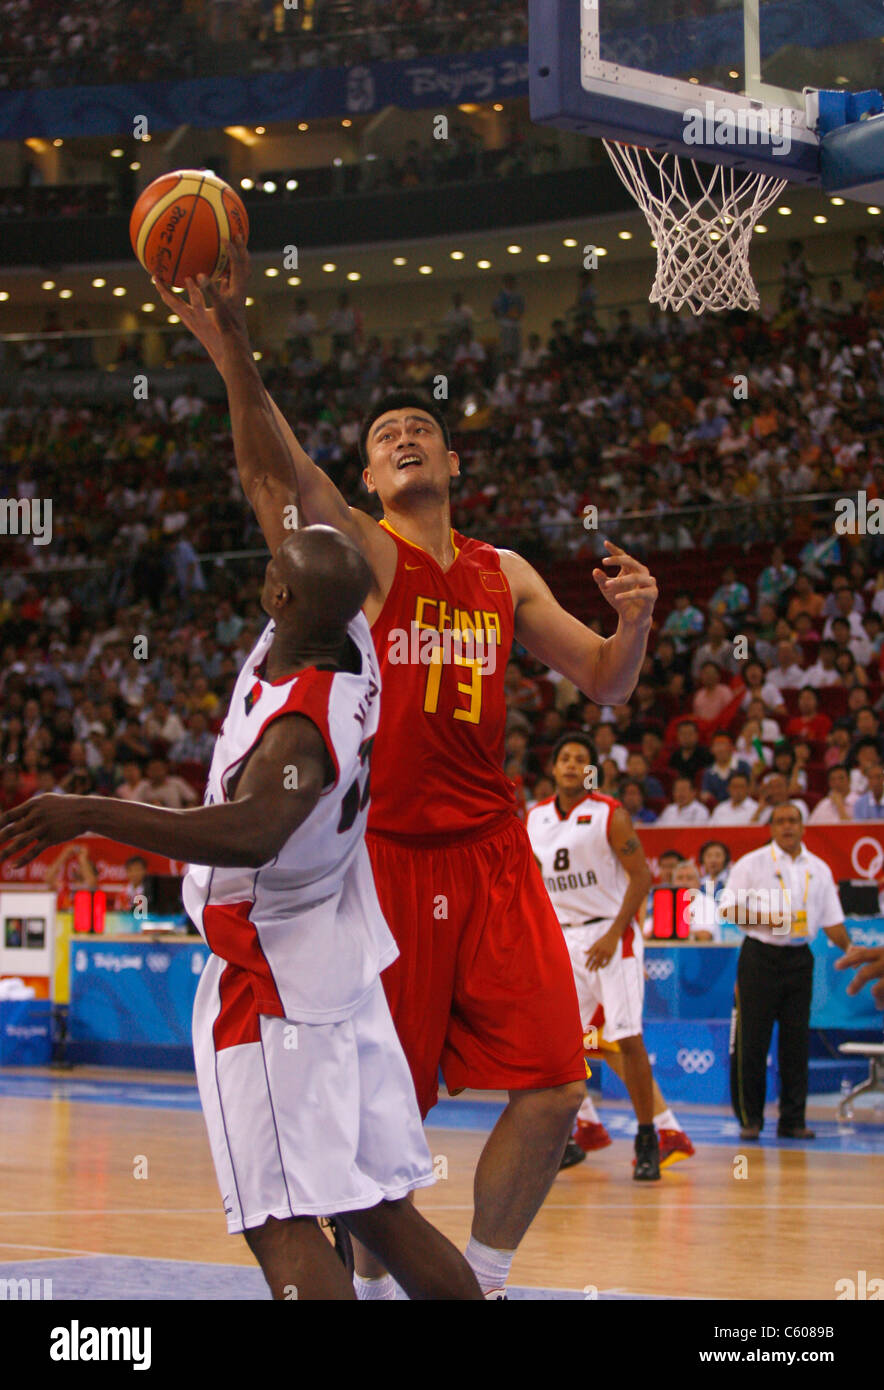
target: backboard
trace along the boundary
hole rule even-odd
[[[848,193],[854,170],[844,168],[840,156],[843,129],[872,117],[861,133],[863,192],[854,195],[868,197],[869,145],[874,175],[884,173],[884,119],[878,89],[884,86],[884,4],[877,0],[657,0],[530,0],[530,79],[532,118],[593,135],[675,153]],[[837,160],[823,158],[823,141],[834,128]],[[828,91],[822,123],[815,95],[805,97],[805,89]]]

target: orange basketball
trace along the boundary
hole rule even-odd
[[[223,271],[227,259],[222,243],[240,233],[248,239],[249,224],[245,208],[236,191],[210,171],[185,169],[162,175],[146,187],[135,204],[130,219],[130,239],[137,258],[151,276],[169,286],[183,288],[186,278],[204,274],[213,279]]]

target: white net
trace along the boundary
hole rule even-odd
[[[621,179],[643,211],[657,247],[657,272],[649,300],[674,311],[687,305],[696,316],[707,310],[757,309],[761,303],[749,264],[749,248],[756,223],[787,186],[787,181],[722,165],[703,170],[694,159],[605,140],[606,149]]]

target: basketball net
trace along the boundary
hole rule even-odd
[[[663,308],[677,310],[687,305],[695,315],[732,309],[757,310],[761,303],[749,264],[749,245],[758,220],[783,191],[789,181],[718,164],[705,171],[694,159],[605,140],[604,144],[620,178],[643,211],[657,247],[657,273],[649,299]]]

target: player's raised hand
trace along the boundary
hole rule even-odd
[[[607,539],[604,544],[610,553],[603,558],[602,566],[619,566],[619,573],[613,575],[600,568],[593,569],[593,577],[606,601],[613,607],[624,624],[647,629],[651,624],[653,610],[658,594],[657,584],[647,567]]]
[[[164,303],[175,312],[206,350],[219,371],[223,373],[233,345],[240,346],[248,341],[245,307],[246,289],[249,273],[249,257],[244,238],[238,236],[224,246],[228,254],[225,270],[216,282],[203,275],[196,280],[188,278],[185,283],[187,297],[174,295],[170,288],[154,277],[153,284]]]
[[[50,793],[34,798],[6,812],[0,819],[0,859],[15,855],[14,868],[22,867],[38,856],[42,851],[58,843],[71,840],[89,828],[89,797]]]

